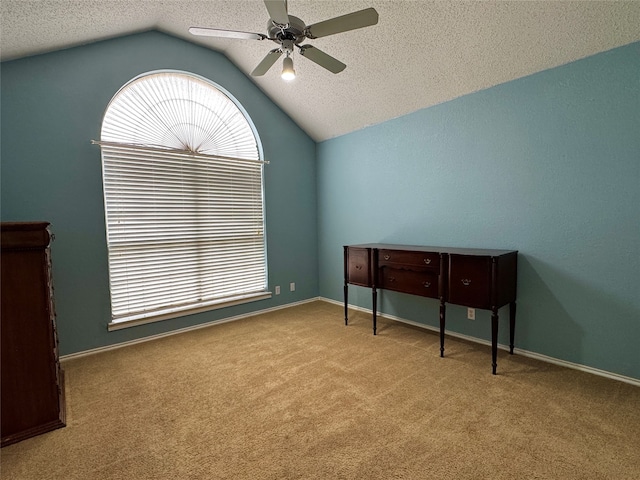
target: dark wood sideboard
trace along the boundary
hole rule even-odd
[[[58,347],[51,275],[50,243],[52,236],[47,222],[26,222],[22,223],[2,223],[0,227],[1,247],[1,401],[1,447],[65,426],[64,380],[58,357]]]
[[[491,310],[492,337],[492,371],[496,374],[497,358],[498,310],[509,303],[510,315],[510,353],[513,355],[515,326],[517,277],[517,251],[507,250],[452,248],[382,244],[344,245],[344,285],[345,325],[348,325],[348,284],[372,288],[373,332],[375,336],[377,325],[377,289],[390,290],[439,300],[440,346],[440,357],[444,356],[444,335],[447,303],[481,309]]]

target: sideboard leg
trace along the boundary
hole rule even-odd
[[[372,293],[373,321],[373,334],[376,335],[377,325],[377,290],[374,286],[372,289]]]
[[[497,308],[493,307],[492,310],[491,321],[492,319],[492,372],[495,376],[497,367],[497,348],[498,326],[498,313]]]
[[[445,320],[446,308],[445,304],[443,300],[441,300],[440,305],[439,317],[440,325],[440,357],[444,357],[444,348],[445,326]]]
[[[344,315],[345,325],[348,325],[348,285],[349,284],[345,283],[344,288]]]
[[[516,313],[516,303],[515,301],[510,303],[510,354],[513,354],[514,346],[515,327]]]

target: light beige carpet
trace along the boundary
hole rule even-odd
[[[378,336],[372,336],[370,315],[352,311],[350,326],[344,327],[341,307],[321,301],[65,362],[67,401],[67,427],[6,447],[1,452],[2,479],[496,479],[640,479],[640,388],[500,351],[497,376],[491,375],[490,348],[447,337],[445,358],[439,358],[438,335],[381,318]]]

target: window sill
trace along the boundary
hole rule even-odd
[[[251,294],[241,295],[211,302],[207,304],[193,307],[169,309],[159,312],[137,315],[112,321],[108,325],[108,331],[114,331],[146,324],[184,316],[242,304],[272,298],[271,292],[266,291]]]

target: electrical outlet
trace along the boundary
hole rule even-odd
[[[295,291],[295,284],[296,283],[292,282],[290,284],[290,290],[291,292]]]
[[[279,295],[280,293],[280,286],[275,286],[275,295]]]
[[[470,320],[475,320],[475,308],[468,308],[467,311],[467,318]]]

